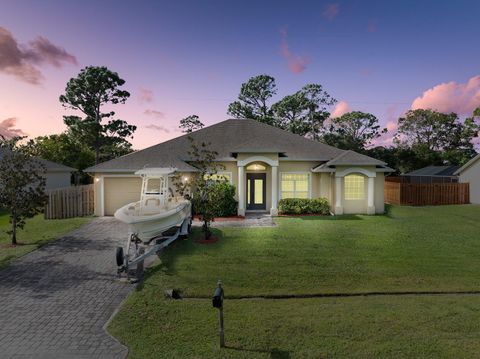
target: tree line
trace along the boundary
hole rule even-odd
[[[445,164],[462,165],[476,154],[474,141],[480,134],[480,108],[476,109],[469,118],[462,120],[456,113],[442,113],[429,109],[408,110],[398,121],[392,144],[380,146],[375,144],[388,130],[382,127],[378,118],[374,114],[358,111],[352,111],[335,118],[331,118],[331,110],[337,102],[320,84],[307,84],[296,92],[274,101],[277,91],[275,79],[271,76],[263,74],[251,78],[241,85],[238,98],[228,105],[227,114],[235,118],[248,118],[280,128],[287,131],[343,149],[348,149],[372,156],[385,162],[400,174],[429,165],[440,165]],[[129,153],[133,151],[130,141],[137,127],[115,116],[114,105],[126,103],[131,94],[121,87],[126,83],[118,74],[105,67],[88,66],[67,83],[64,94],[59,97],[60,103],[67,109],[77,111],[75,115],[63,116],[67,130],[60,134],[38,137],[28,142],[31,154],[82,170],[92,165]],[[204,126],[197,115],[190,115],[180,121],[180,127],[185,134],[199,129]]]
[[[338,102],[319,84],[308,84],[292,95],[288,95],[276,102],[272,101],[277,92],[275,79],[268,75],[258,75],[242,84],[238,98],[228,106],[228,114],[236,118],[250,118],[342,149],[356,151],[382,160],[395,169],[397,173],[405,173],[429,165],[462,165],[476,154],[474,140],[479,138],[480,124],[480,107],[473,111],[472,115],[462,121],[456,113],[443,113],[429,109],[420,109],[410,110],[398,119],[396,132],[393,136],[393,143],[389,146],[378,146],[375,142],[387,133],[387,129],[380,126],[378,118],[374,114],[357,111],[349,112],[332,119],[330,109]]]

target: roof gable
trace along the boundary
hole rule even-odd
[[[455,175],[459,175],[466,170],[471,167],[471,166],[476,164],[480,159],[480,154],[478,154],[474,157],[463,166],[454,173]]]

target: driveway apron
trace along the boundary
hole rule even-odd
[[[89,223],[57,241],[22,257],[0,272],[0,302],[2,306],[0,313],[0,358],[125,358],[128,352],[127,348],[110,336],[104,329],[109,319],[134,287],[130,284],[122,283],[116,278],[116,269],[114,250],[117,245],[123,244],[127,231],[126,226],[112,218],[96,218]]]

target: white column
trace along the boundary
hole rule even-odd
[[[245,193],[244,172],[244,166],[238,166],[238,215],[240,216],[244,216],[245,214]]]
[[[367,210],[367,214],[375,214],[374,197],[374,189],[375,191],[374,184],[375,178],[373,177],[369,177],[368,180],[368,195]]]
[[[274,216],[278,215],[278,166],[271,166],[271,176],[272,186],[271,203],[271,207],[270,214]]]
[[[335,196],[335,215],[339,215],[343,214],[342,197],[342,183],[343,177],[336,177],[335,180],[336,195]]]

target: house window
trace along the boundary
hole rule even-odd
[[[344,192],[345,200],[361,200],[365,199],[365,177],[361,175],[357,174],[352,174],[344,177]]]
[[[207,180],[218,181],[227,181],[231,183],[232,179],[232,175],[231,172],[219,172],[215,174],[206,175],[203,177]]]
[[[280,182],[281,198],[309,198],[310,177],[308,173],[281,173]]]

